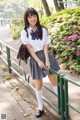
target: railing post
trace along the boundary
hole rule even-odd
[[[10,53],[10,48],[6,46],[7,54],[7,60],[9,71],[10,74],[11,72],[11,66]]]
[[[60,76],[57,76],[57,80],[58,92],[58,110],[59,114],[61,114],[61,110],[60,99]]]
[[[65,113],[65,102],[64,98],[65,100],[64,95],[64,81],[63,76],[65,75],[60,75],[60,100],[61,112],[60,110],[61,116],[61,120],[65,120],[64,111]]]
[[[64,80],[64,85],[65,95],[64,93],[65,99],[65,120],[69,120],[69,109],[67,103],[68,105],[68,81]]]
[[[23,70],[24,74],[24,80],[27,81],[25,70],[24,72]]]

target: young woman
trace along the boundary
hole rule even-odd
[[[30,61],[30,66],[32,78],[34,80],[36,89],[36,96],[38,103],[38,109],[35,115],[37,116],[35,117],[40,117],[43,113],[43,109],[42,92],[42,84],[43,86],[42,78],[44,78],[47,74],[54,88],[56,88],[56,75],[52,74],[50,74],[48,68],[51,68],[57,71],[60,69],[58,64],[55,59],[53,55],[50,55],[52,54],[48,52],[48,47],[50,43],[50,39],[49,38],[48,33],[45,27],[41,26],[39,19],[39,17],[37,11],[33,8],[29,8],[25,11],[24,18],[24,23],[25,25],[24,30],[21,31],[21,37],[22,43],[26,45],[26,47],[30,53],[31,54]]]

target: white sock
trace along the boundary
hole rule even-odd
[[[36,96],[38,103],[38,110],[43,110],[43,106],[42,95],[42,90],[36,90]]]
[[[57,94],[57,86],[54,86],[53,89],[56,94]]]

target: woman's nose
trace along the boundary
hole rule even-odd
[[[31,19],[33,20],[34,18],[32,15]]]

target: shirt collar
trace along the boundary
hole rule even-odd
[[[35,32],[37,28],[36,26],[35,30],[31,28],[33,27],[29,26],[27,29],[30,34],[31,30],[33,30]]]

